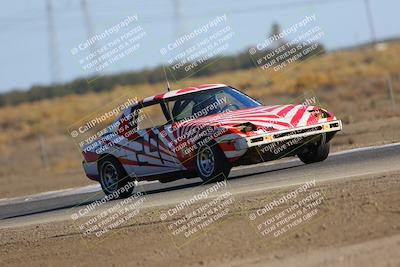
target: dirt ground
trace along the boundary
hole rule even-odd
[[[400,266],[400,171],[377,176],[359,177],[322,183],[311,189],[311,193],[318,192],[325,197],[318,217],[313,217],[299,227],[295,227],[285,235],[265,238],[249,219],[253,213],[266,205],[272,196],[284,195],[292,191],[297,187],[234,196],[234,204],[225,218],[207,231],[201,232],[197,238],[179,246],[166,227],[169,222],[160,220],[160,213],[169,207],[144,209],[126,225],[116,228],[103,239],[92,235],[84,237],[79,229],[69,221],[21,228],[0,230],[0,253],[1,265],[18,266],[89,266],[93,265],[112,266],[279,266]]]
[[[51,140],[49,146],[57,149],[50,150],[54,159],[58,158],[56,153],[64,153],[69,158],[68,162],[72,165],[69,172],[55,170],[51,168],[48,170],[43,169],[41,159],[30,156],[39,151],[38,144],[34,143],[29,143],[17,144],[16,147],[9,156],[5,153],[0,161],[6,168],[0,170],[0,198],[23,196],[43,192],[83,186],[95,183],[86,177],[80,164],[81,160],[80,155],[77,151],[64,148],[65,144],[70,140],[66,137],[60,137],[55,140]],[[355,121],[351,123],[344,121],[343,131],[338,133],[332,141],[331,152],[340,151],[353,148],[386,144],[400,142],[400,121],[398,116],[378,119],[359,121]],[[20,162],[29,162],[26,169],[24,163],[22,167]],[[10,158],[18,158],[18,161],[8,161]]]
[[[174,82],[172,87],[176,89],[196,85],[214,83],[225,83],[241,90],[267,105],[294,103],[302,103],[315,97],[318,105],[330,111],[343,121],[343,131],[332,140],[332,152],[352,148],[400,142],[400,62],[399,57],[400,43],[394,42],[387,44],[385,49],[364,48],[332,52],[291,66],[280,72],[266,71],[256,68],[220,73],[208,76],[190,78]],[[160,92],[160,88],[165,88],[165,83],[128,86],[118,86],[107,92],[68,96],[15,106],[0,108],[0,192],[0,198],[16,197],[43,192],[87,185],[93,183],[84,174],[81,164],[82,158],[80,148],[67,132],[68,128],[91,114],[98,113],[113,106],[114,102],[124,96],[143,98]]]

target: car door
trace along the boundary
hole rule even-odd
[[[165,133],[170,130],[171,125],[166,118],[162,110],[160,103],[154,103],[154,104],[133,109],[131,112],[133,114],[130,124],[132,128],[130,133],[127,137],[128,141],[125,148],[128,152],[126,158],[121,160],[121,161],[128,173],[132,176],[132,174],[138,177],[165,173],[177,171],[182,169],[182,166],[173,151],[173,145],[168,137]]]

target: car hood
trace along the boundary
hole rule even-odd
[[[318,107],[299,104],[291,104],[289,105],[261,106],[253,108],[250,108],[226,112],[199,118],[183,123],[183,126],[192,126],[203,127],[208,126],[228,128],[232,129],[239,124],[250,123],[256,126],[258,130],[265,132],[272,132],[310,125],[336,119],[333,115],[327,112],[329,114],[329,118],[319,120],[315,118],[311,111],[318,109]]]

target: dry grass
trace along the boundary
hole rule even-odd
[[[400,103],[400,44],[389,44],[386,50],[382,51],[367,49],[337,52],[318,57],[305,62],[294,63],[287,68],[278,72],[255,69],[218,74],[210,77],[191,78],[172,83],[173,89],[208,83],[225,83],[244,90],[248,94],[268,104],[291,102],[302,95],[306,91],[314,91],[321,105],[332,111],[347,124],[342,135],[335,140],[341,146],[365,145],[365,143],[390,142],[398,140],[397,123],[388,123],[388,127],[393,126],[392,133],[383,137],[377,137],[373,124],[374,120],[382,123],[386,120],[398,121],[400,108],[391,109],[387,87],[387,74],[391,74],[397,103]],[[24,104],[14,107],[0,108],[0,162],[3,166],[0,171],[0,198],[17,194],[23,194],[80,185],[88,183],[84,176],[80,166],[81,158],[79,150],[67,132],[69,126],[79,121],[88,114],[95,113],[113,106],[112,101],[128,97],[141,99],[147,96],[164,92],[165,83],[151,85],[119,86],[110,91],[98,94],[74,95],[56,99]],[[365,128],[369,137],[360,145],[354,135],[358,124]],[[44,139],[44,150],[48,158],[48,170],[44,168],[39,140],[39,135]],[[8,190],[8,183],[21,183],[21,190],[17,192]],[[41,184],[40,188],[26,185],[32,183]],[[366,128],[365,124],[372,125]],[[60,176],[65,177],[60,181]]]

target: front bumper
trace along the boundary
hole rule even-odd
[[[236,147],[239,150],[243,150],[252,147],[265,145],[289,140],[294,139],[300,139],[325,133],[336,132],[342,130],[342,122],[339,120],[334,120],[332,121],[326,122],[313,125],[310,126],[298,127],[291,129],[279,131],[271,133],[260,134],[255,136],[244,138],[237,140]]]

